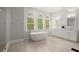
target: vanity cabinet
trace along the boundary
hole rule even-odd
[[[6,42],[6,9],[2,8],[0,8],[1,9],[0,14],[0,44],[2,44]]]
[[[67,40],[75,41],[79,41],[79,35],[78,37],[79,33],[79,30],[77,28],[77,23],[78,25],[77,20],[78,20],[76,14],[74,13],[70,14],[68,14],[66,18],[66,22],[63,24],[67,24],[65,25],[61,25],[65,27],[60,29],[55,28],[57,29],[52,29],[52,35],[63,38]],[[63,22],[60,18],[61,22],[60,23],[64,22],[64,20]]]
[[[76,30],[72,31],[74,30],[72,30],[68,32],[68,40],[74,41],[78,41],[78,31]]]
[[[78,36],[77,23],[76,14],[69,14],[67,17],[67,27],[65,27],[69,30],[67,31],[68,33],[68,40],[77,41],[78,41]]]

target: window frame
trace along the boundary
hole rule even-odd
[[[28,17],[32,16],[33,18],[33,22],[34,22],[34,15],[32,13],[28,13],[26,19],[27,19],[26,23],[27,29],[27,31],[34,31],[34,28],[31,30],[28,29],[28,24],[33,24],[33,26],[35,26],[34,23],[30,23],[28,23]]]
[[[46,16],[45,19],[45,28],[47,30],[49,30],[49,23],[50,19],[49,21],[49,16]],[[48,20],[48,24],[47,23],[46,25],[47,22]],[[46,26],[48,25],[48,28]]]
[[[37,21],[37,26],[38,31],[42,31],[43,29],[43,16],[41,15],[39,15]],[[39,26],[38,22],[39,23],[38,21],[40,16],[42,20],[42,29],[40,29],[38,28]],[[40,22],[40,24],[41,24],[41,23]]]

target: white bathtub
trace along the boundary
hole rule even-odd
[[[45,39],[48,37],[48,32],[44,31],[42,32],[31,32],[31,40],[37,41]]]

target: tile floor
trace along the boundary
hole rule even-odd
[[[75,52],[70,49],[73,48],[79,49],[79,43],[74,42],[66,40],[60,38],[54,37],[48,37],[47,39],[40,41],[35,41],[37,42],[29,40],[24,40],[23,42],[13,43],[15,44],[10,44],[9,49],[8,47],[8,52]]]

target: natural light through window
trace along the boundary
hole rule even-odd
[[[32,14],[30,14],[32,13],[28,14],[27,21],[27,30],[30,30],[28,31],[33,30],[34,30],[34,18]]]
[[[43,20],[41,15],[39,16],[38,17],[38,27],[39,31],[41,29],[43,29]]]
[[[33,13],[28,13],[25,21],[25,25],[26,31],[42,31],[43,29],[48,30],[49,28],[49,16],[45,16],[45,17],[44,19],[43,15],[38,15],[40,16],[33,15]],[[35,19],[35,17],[36,17],[36,18]]]
[[[47,15],[46,19],[45,24],[46,29],[49,29],[49,17]]]

